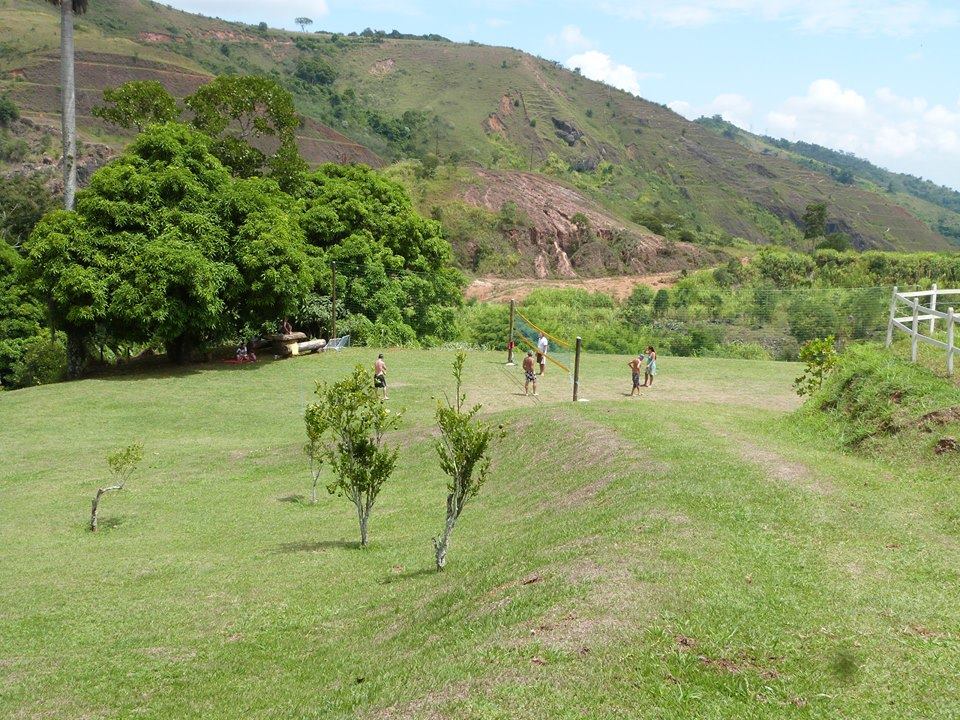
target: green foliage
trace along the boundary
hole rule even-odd
[[[483,407],[480,403],[467,408],[466,397],[463,391],[463,368],[467,357],[462,351],[457,353],[453,366],[455,385],[455,399],[451,402],[448,397],[444,403],[438,400],[435,414],[436,422],[440,432],[440,439],[436,441],[435,447],[439,457],[441,470],[448,476],[447,486],[446,519],[444,533],[434,539],[437,569],[442,570],[445,566],[451,533],[467,502],[479,493],[487,478],[491,465],[490,446],[493,439],[505,437],[502,426],[498,429],[476,417]]]
[[[17,368],[21,366],[21,359],[40,334],[43,317],[42,306],[36,297],[32,296],[19,278],[22,260],[16,251],[4,243],[0,242],[0,386],[21,385],[18,375],[23,374],[23,369],[18,373]]]
[[[812,395],[822,387],[824,379],[836,367],[838,355],[836,348],[836,339],[833,335],[828,337],[810,340],[803,345],[800,351],[799,360],[805,364],[804,372],[793,382],[798,396]]]
[[[790,332],[799,342],[804,343],[824,336],[825,333],[836,334],[841,326],[841,318],[833,298],[819,293],[797,293],[789,306],[789,324]]]
[[[628,324],[639,325],[649,323],[652,317],[651,306],[655,296],[653,289],[646,285],[638,284],[633,289],[630,295],[625,302],[623,308],[623,313],[624,319]]]
[[[670,306],[670,292],[665,288],[660,288],[654,297],[652,310],[655,316],[661,316],[666,313]]]
[[[144,457],[144,445],[138,442],[116,451],[107,456],[107,463],[115,484],[123,487],[129,479],[137,470]]]
[[[0,127],[4,128],[8,127],[15,121],[19,119],[20,115],[19,109],[15,103],[6,95],[0,95]]]
[[[29,153],[29,144],[24,140],[10,135],[5,131],[0,131],[0,162],[10,162],[17,163],[25,160]]]
[[[67,369],[67,360],[66,349],[61,341],[38,335],[30,338],[21,344],[18,358],[10,370],[10,382],[13,387],[27,387],[55,383],[64,379]],[[0,341],[0,346],[9,344],[10,340]]]
[[[308,176],[304,189],[304,209],[301,221],[306,237],[318,260],[319,287],[329,287],[329,262],[337,262],[338,295],[347,313],[366,316],[385,332],[384,337],[407,344],[418,336],[451,339],[456,331],[455,312],[462,302],[463,275],[451,267],[452,255],[449,243],[443,239],[440,224],[417,214],[402,187],[367,167],[326,164]]]
[[[399,425],[401,414],[392,412],[379,398],[374,389],[372,374],[359,364],[352,374],[335,383],[318,383],[316,390],[318,400],[307,408],[305,415],[307,438],[306,453],[315,467],[329,466],[335,478],[326,487],[330,494],[347,498],[355,507],[359,517],[361,547],[367,547],[369,517],[380,491],[394,470],[400,447],[388,448],[384,441],[385,434]]]
[[[0,242],[4,241],[11,246],[18,247],[25,241],[40,218],[55,206],[55,201],[39,176],[15,176],[8,178],[0,178]]]
[[[311,56],[309,57],[299,57],[296,62],[295,76],[307,84],[325,86],[332,85],[336,78],[336,72],[331,64],[319,56]]]
[[[113,104],[93,107],[92,114],[122,128],[135,128],[141,132],[147,125],[172,121],[179,117],[180,111],[175,100],[159,81],[130,81],[115,88],[108,88],[103,91],[104,102]]]
[[[809,239],[812,238],[821,237],[826,236],[827,208],[825,203],[811,203],[807,205],[801,221],[805,238]]]
[[[186,98],[184,104],[193,115],[192,123],[199,130],[215,139],[210,149],[233,173],[242,177],[248,177],[259,173],[265,161],[264,154],[250,144],[251,140],[264,136],[276,136],[283,147],[295,147],[295,131],[300,123],[291,95],[274,80],[259,76],[231,76],[221,75]]]
[[[910,430],[918,434],[923,416],[938,410],[960,407],[960,389],[921,366],[901,360],[892,352],[879,345],[865,344],[848,347],[840,356],[834,371],[825,381],[821,390],[813,395],[807,409],[824,413],[834,421],[843,444],[852,446],[874,439]],[[919,439],[914,435],[913,442],[927,444],[928,438]]]
[[[88,187],[77,195],[76,213],[53,212],[40,221],[26,245],[26,275],[38,292],[47,298],[51,319],[80,350],[98,328],[105,328],[114,341],[165,344],[171,360],[186,360],[197,346],[236,337],[248,329],[292,313],[313,282],[306,240],[296,218],[287,211],[291,203],[272,180],[260,179],[235,180],[209,151],[209,139],[181,124],[148,127],[121,157],[94,174]]]
[[[849,237],[845,233],[836,232],[828,235],[816,245],[816,250],[823,250],[828,249],[843,252],[849,251],[853,249],[853,244]]]

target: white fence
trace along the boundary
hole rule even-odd
[[[937,309],[939,300],[946,298],[949,302],[954,297],[960,298],[960,289],[939,289],[935,283],[930,290],[900,293],[894,286],[891,300],[886,342],[888,349],[892,344],[895,329],[901,331],[911,336],[911,360],[916,363],[920,341],[945,351],[948,375],[954,375],[954,355],[960,355],[956,334],[957,316],[953,306],[948,306],[946,313]],[[942,320],[946,331],[946,341],[939,339],[938,324]],[[901,305],[905,305],[910,314],[903,316],[898,316]]]

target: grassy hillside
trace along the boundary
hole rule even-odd
[[[309,506],[301,414],[315,379],[339,377],[355,362],[371,363],[373,350],[349,350],[333,356],[97,379],[6,393],[0,399],[0,684],[0,715],[7,717],[281,718],[948,717],[956,711],[960,612],[950,592],[960,561],[955,461],[873,459],[837,452],[823,433],[790,419],[794,365],[662,358],[657,385],[640,399],[627,399],[626,358],[589,356],[584,363],[584,404],[567,403],[569,383],[549,374],[539,403],[517,395],[518,370],[506,376],[500,354],[472,354],[468,361],[468,394],[509,425],[509,437],[497,452],[492,477],[458,524],[447,572],[433,572],[430,541],[442,523],[444,489],[431,446],[433,394],[446,386],[449,352],[390,351],[391,407],[406,407],[399,470],[374,510],[370,550],[356,550],[356,520],[345,501],[326,497]],[[148,460],[124,492],[107,495],[97,536],[83,528],[93,491],[104,478],[104,454],[135,439],[145,441]]]
[[[440,41],[283,33],[189,15],[143,0],[102,0],[82,22],[76,43],[82,52],[113,55],[116,63],[99,57],[80,67],[82,107],[91,103],[102,86],[146,73],[178,87],[198,73],[260,72],[277,76],[294,92],[302,112],[326,125],[304,134],[313,150],[305,150],[310,160],[372,158],[366,148],[389,158],[438,154],[444,162],[467,162],[502,170],[533,170],[577,189],[625,223],[636,217],[660,217],[686,239],[724,243],[736,236],[759,242],[797,242],[799,218],[807,202],[827,201],[834,225],[850,234],[860,246],[890,249],[948,249],[948,240],[932,229],[922,208],[900,206],[898,198],[843,185],[785,159],[760,154],[687,121],[667,109],[578,76],[552,63],[511,49]],[[49,117],[56,111],[56,82],[49,69],[56,52],[56,9],[30,0],[1,0],[0,9],[0,71],[3,85],[34,115]],[[297,60],[321,58],[337,72],[332,87],[314,87],[294,78]],[[467,196],[470,183],[451,187],[453,194]],[[87,132],[96,132],[96,125],[82,116]]]
[[[716,116],[699,118],[696,122],[728,139],[736,141],[750,149],[763,154],[786,158],[803,167],[819,172],[846,185],[852,185],[885,195],[955,244],[960,246],[960,192],[908,174],[889,171],[852,154],[833,150],[819,145],[752,134]]]

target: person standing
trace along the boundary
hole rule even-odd
[[[533,388],[533,395],[537,397],[537,382],[536,375],[534,371],[535,365],[534,359],[532,351],[528,351],[523,361],[522,365],[525,375],[525,395],[529,395],[529,391],[531,383]]]
[[[646,359],[645,372],[644,387],[650,387],[653,385],[654,377],[657,371],[657,367],[656,363],[657,359],[657,354],[653,346],[648,346],[645,355]]]
[[[386,375],[387,367],[385,363],[383,354],[380,353],[374,365],[374,386],[376,390],[383,390],[383,400],[388,399],[387,392],[387,382]]]
[[[546,367],[547,360],[546,358],[550,343],[542,331],[539,335],[537,346],[537,354],[536,359],[539,366],[539,374],[544,376]]]
[[[641,386],[641,370],[644,363],[643,356],[639,355],[629,362],[628,365],[631,369],[632,377],[632,388],[629,396],[639,395]]]

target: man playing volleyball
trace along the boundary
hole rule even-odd
[[[535,365],[534,359],[532,351],[528,351],[523,361],[522,365],[525,375],[525,395],[528,395],[531,382],[533,386],[533,395],[537,397],[537,384],[536,375],[534,371]]]
[[[383,390],[383,400],[389,399],[387,395],[386,365],[381,352],[374,364],[374,386],[376,390]]]
[[[538,340],[536,361],[539,368],[539,374],[544,376],[546,367],[546,357],[549,346],[549,342],[545,335],[541,332]]]

